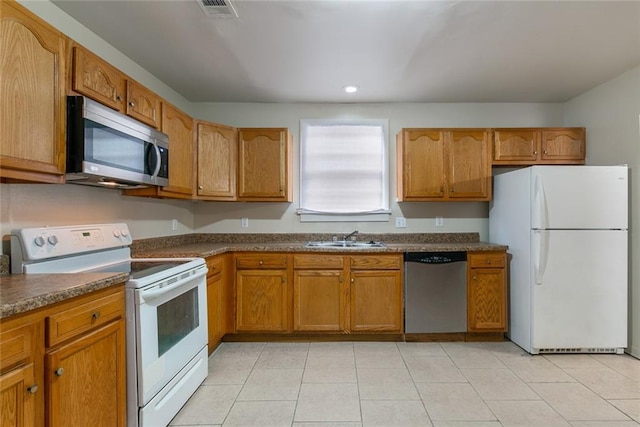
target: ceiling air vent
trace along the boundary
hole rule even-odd
[[[238,15],[230,0],[196,0],[204,12],[208,17],[217,18],[237,18]]]

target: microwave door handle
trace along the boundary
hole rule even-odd
[[[160,150],[157,144],[153,142],[153,148],[155,149],[156,157],[156,163],[153,174],[152,175],[153,178],[156,178],[159,173],[161,167],[161,163],[162,163]]]

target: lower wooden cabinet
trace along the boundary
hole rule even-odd
[[[350,330],[354,332],[403,332],[403,304],[402,281],[402,255],[359,255],[350,257]]]
[[[0,420],[0,426],[64,426],[93,425],[124,426],[126,422],[126,364],[124,308],[125,304],[124,285],[118,285],[33,311],[0,320]]]
[[[45,357],[45,372],[47,425],[60,426],[95,425],[97,420],[99,425],[112,426],[124,426],[126,422],[123,418],[126,401],[125,392],[125,323],[123,317],[121,319],[80,337],[47,353]]]
[[[236,331],[243,332],[285,332],[290,331],[290,289],[287,270],[288,258],[286,254],[267,254],[241,255],[236,255]]]
[[[503,332],[507,330],[507,292],[505,268],[506,264],[506,252],[477,252],[468,254],[467,287],[467,328],[469,332]]]
[[[293,327],[294,331],[310,331],[347,332],[348,306],[348,283],[344,269],[344,257],[340,255],[313,254],[300,254],[293,257],[294,270],[293,277]]]
[[[229,317],[232,312],[233,306],[233,302],[231,298],[230,279],[230,267],[229,263],[230,255],[224,254],[207,258],[206,261],[208,269],[207,278],[207,302],[208,334],[208,351],[210,355],[220,343],[225,334],[230,333],[230,324]]]

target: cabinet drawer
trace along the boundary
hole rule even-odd
[[[344,265],[344,257],[335,255],[309,254],[303,255],[295,255],[293,258],[293,265],[294,269],[333,269],[342,270]]]
[[[107,323],[113,320],[124,316],[124,293],[117,293],[93,300],[89,300],[74,307],[46,317],[47,346],[50,347],[85,332]]]
[[[351,269],[356,270],[378,270],[376,269],[385,270],[400,269],[402,265],[402,256],[392,255],[367,255],[363,256],[351,256]]]
[[[493,268],[500,267],[500,268],[505,266],[505,252],[487,252],[485,253],[478,253],[468,254],[468,263],[469,267],[474,268]]]
[[[242,255],[236,256],[236,269],[286,269],[288,264],[286,255],[278,254],[257,254],[255,255]]]
[[[33,347],[35,336],[35,324],[27,324],[8,330],[4,330],[0,335],[0,371],[3,371],[5,368],[19,364],[22,362],[27,363],[33,355]],[[4,324],[2,329],[5,329]]]
[[[206,263],[208,270],[207,276],[210,277],[216,275],[220,273],[224,270],[224,261],[225,261],[223,257],[216,256],[214,257],[210,257],[206,259]]]

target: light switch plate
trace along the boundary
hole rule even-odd
[[[407,226],[406,222],[406,218],[402,217],[396,217],[395,222],[395,227],[398,228],[406,228]]]

